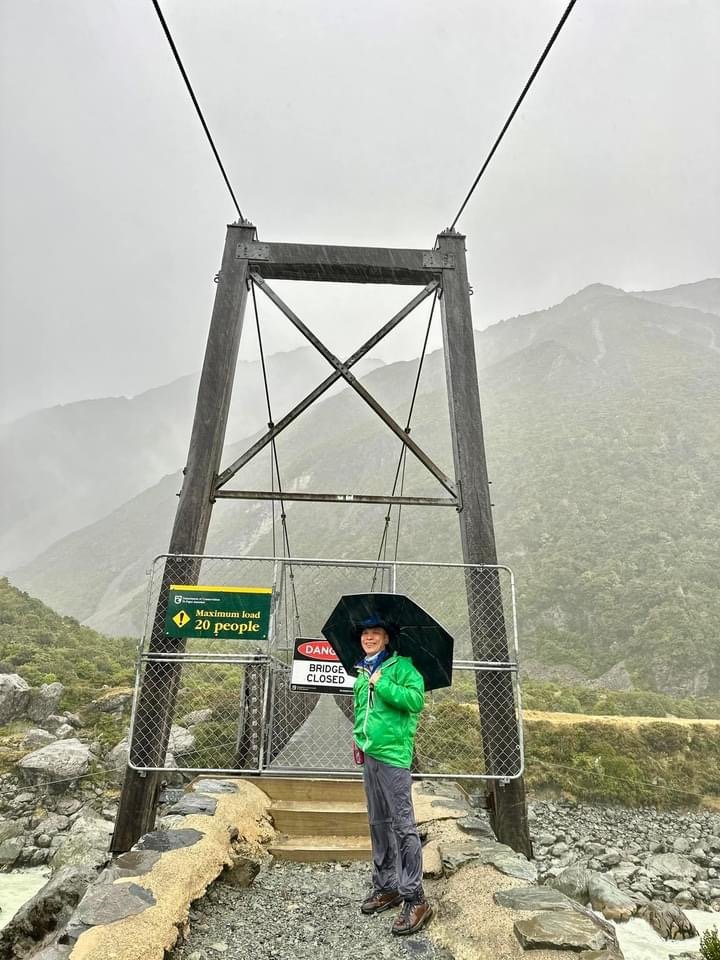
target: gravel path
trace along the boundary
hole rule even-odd
[[[191,932],[187,942],[170,953],[168,960],[307,960],[372,960],[407,960],[412,957],[427,960],[453,960],[448,952],[432,944],[424,931],[411,937],[396,938],[389,932],[396,910],[365,918],[359,911],[359,904],[368,891],[369,864],[365,863],[335,864],[308,864],[269,860],[248,889],[217,882],[190,915]]]

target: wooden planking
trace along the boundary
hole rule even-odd
[[[312,801],[301,802],[275,800],[271,805],[269,812],[278,831],[293,836],[315,835],[319,837],[336,836],[367,836],[369,831],[367,811],[363,803],[322,802]]]
[[[263,777],[243,777],[247,781],[252,783],[273,800],[317,801],[364,802],[364,789],[362,780],[318,778],[298,778],[265,776]]]
[[[371,849],[369,836],[347,837],[332,837],[304,836],[278,840],[267,848],[276,859],[300,862],[329,862],[366,861],[371,859]]]
[[[369,283],[384,283],[421,286],[442,276],[442,268],[425,266],[429,259],[437,257],[437,251],[424,250],[341,246],[318,244],[270,243],[253,245],[262,250],[262,259],[251,260],[253,271],[268,279]],[[236,254],[238,258],[248,254],[248,248],[239,244]]]

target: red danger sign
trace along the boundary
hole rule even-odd
[[[310,659],[316,659],[332,661],[338,661],[338,658],[330,643],[313,640],[302,641],[298,639],[296,642],[296,650],[302,657],[306,657]]]
[[[307,638],[296,638],[295,642],[291,678],[291,691],[340,694],[351,694],[355,680],[345,670],[331,645],[323,639]]]

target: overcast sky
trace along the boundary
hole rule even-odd
[[[0,421],[52,403],[140,391],[200,368],[226,225],[236,216],[149,0],[0,0],[1,107]],[[164,0],[163,8],[243,210],[265,240],[429,247],[451,220],[563,9],[567,0],[261,0]],[[590,282],[600,281],[631,289],[659,288],[720,274],[720,4],[715,0],[580,0],[458,227],[467,234],[476,326],[552,304]],[[412,292],[406,289],[280,285],[288,301],[339,353],[348,354]],[[426,313],[375,351],[386,361],[418,355]],[[266,310],[268,348],[293,348],[300,340]],[[242,355],[253,357],[256,343],[248,336]]]

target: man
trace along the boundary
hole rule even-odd
[[[367,800],[373,859],[373,890],[361,906],[362,913],[368,915],[383,912],[402,903],[402,907],[391,928],[394,935],[408,935],[420,930],[432,916],[433,910],[425,898],[422,882],[422,851],[412,804],[410,767],[412,762],[414,737],[424,701],[424,681],[410,658],[401,656],[389,649],[394,627],[376,617],[363,622],[359,641],[366,657],[357,665],[358,676],[354,686],[354,741],[364,754],[364,783]]]

